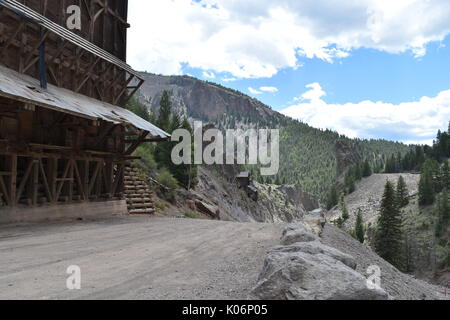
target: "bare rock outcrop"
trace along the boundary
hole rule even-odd
[[[263,269],[259,277],[258,283],[252,292],[254,298],[266,300],[385,300],[390,297],[382,288],[372,289],[368,287],[366,278],[355,270],[357,266],[354,258],[334,248],[322,244],[317,236],[308,230],[308,226],[298,223],[289,225],[283,232],[282,243],[289,245],[277,246],[269,251],[265,260]]]
[[[284,229],[281,240],[281,244],[286,246],[289,245],[300,242],[307,242],[314,241],[318,240],[318,238],[315,234],[308,230],[307,229],[303,224],[292,224],[290,225]]]

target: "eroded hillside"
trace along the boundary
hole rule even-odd
[[[371,245],[373,239],[379,213],[384,186],[388,180],[395,185],[401,175],[405,179],[411,201],[402,211],[404,239],[408,264],[407,268],[409,272],[422,279],[444,285],[449,285],[450,271],[442,266],[442,261],[448,256],[448,241],[439,240],[435,236],[435,227],[436,221],[435,206],[427,206],[423,207],[418,205],[418,185],[420,178],[420,174],[404,174],[376,174],[364,179],[357,183],[355,192],[345,196],[345,203],[350,214],[349,218],[344,224],[342,229],[349,233],[353,230],[356,220],[356,216],[359,210],[362,212],[364,222],[367,227],[365,245]],[[341,206],[337,206],[326,214],[327,221],[333,221],[342,215]]]
[[[399,152],[406,153],[409,149],[407,145],[381,140],[368,140],[349,139],[329,130],[321,130],[313,128],[304,123],[289,118],[273,110],[261,102],[242,93],[213,83],[203,81],[187,76],[162,76],[144,73],[146,81],[140,91],[139,96],[140,101],[145,104],[152,113],[157,114],[159,110],[159,103],[164,90],[170,92],[173,110],[179,114],[188,116],[192,120],[198,120],[211,124],[220,129],[253,128],[261,128],[280,129],[280,170],[278,176],[264,177],[256,177],[259,182],[271,184],[278,182],[284,184],[297,184],[305,191],[312,194],[318,198],[323,199],[330,187],[349,166],[362,159],[368,159],[375,165],[379,165],[384,155],[388,155]]]

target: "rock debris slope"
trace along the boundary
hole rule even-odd
[[[288,226],[283,232],[281,240],[282,245],[269,250],[256,286],[252,292],[251,298],[275,300],[346,300],[427,299],[444,299],[443,289],[415,279],[397,270],[366,247],[332,225],[324,224],[321,235],[314,234],[313,229],[306,224],[296,223]],[[370,288],[367,284],[366,273],[368,266],[376,265],[381,268],[381,288]]]

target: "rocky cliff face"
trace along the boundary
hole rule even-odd
[[[159,109],[159,101],[164,90],[171,92],[171,97],[174,109],[180,114],[187,115],[194,119],[217,124],[225,124],[227,116],[235,116],[242,119],[242,115],[253,118],[257,121],[280,119],[286,118],[284,116],[272,110],[257,100],[236,91],[186,76],[173,77],[167,76],[161,76],[150,74],[144,74],[146,81],[140,90],[141,94],[141,101],[145,103],[151,110],[155,111]]]
[[[343,175],[348,168],[354,164],[361,162],[363,159],[360,153],[356,150],[355,146],[350,144],[346,141],[342,140],[338,140],[335,145],[335,153],[337,161],[337,171],[336,173],[338,177]]]
[[[195,190],[195,192],[202,201],[218,208],[220,214],[220,218],[224,220],[233,220],[243,222],[263,222],[267,223],[288,222],[301,219],[310,211],[318,208],[319,204],[317,200],[312,196],[303,191],[297,185],[285,185],[281,186],[271,185],[265,185],[254,182],[253,185],[258,193],[258,197],[257,201],[248,196],[244,189],[240,189],[236,183],[232,179],[233,170],[228,166],[211,168],[205,167],[199,167],[199,183]],[[228,172],[217,170],[231,170]]]

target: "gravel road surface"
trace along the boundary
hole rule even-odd
[[[141,216],[100,221],[79,221],[75,222],[0,228],[0,299],[245,299],[254,285],[262,266],[266,250],[278,243],[283,225],[248,223],[240,223],[200,220],[147,217]],[[81,290],[67,290],[66,281],[69,276],[66,271],[71,264],[81,267]]]

